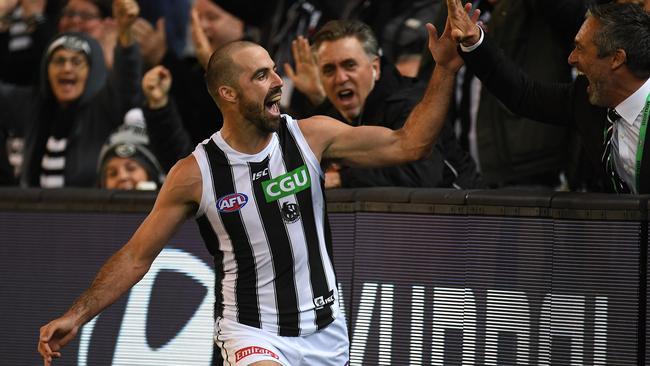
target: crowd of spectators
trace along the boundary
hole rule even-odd
[[[300,118],[322,113],[354,125],[381,125],[398,130],[422,94],[433,65],[427,57],[425,22],[432,22],[442,31],[448,11],[444,0],[374,1],[336,1],[300,0],[273,2],[207,0],[0,0],[0,185],[49,188],[94,187],[113,189],[159,189],[167,171],[180,159],[221,127],[223,117],[205,87],[204,69],[212,52],[230,41],[246,39],[258,42],[269,50],[285,83],[282,104],[283,111]],[[382,186],[437,187],[464,189],[516,187],[552,190],[612,191],[587,161],[581,135],[560,122],[545,124],[517,115],[474,76],[475,68],[463,68],[458,75],[455,99],[447,123],[429,158],[402,166],[377,169],[362,169],[326,162],[326,188]],[[577,77],[567,60],[589,4],[605,0],[473,0],[472,6],[482,10],[481,24],[492,45],[530,77],[538,81],[569,83]],[[642,7],[650,12],[650,1],[631,1]]]

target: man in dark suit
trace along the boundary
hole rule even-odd
[[[520,70],[498,50],[490,45],[481,28],[470,19],[460,0],[447,0],[454,38],[460,43],[461,56],[487,89],[506,105],[512,112],[544,123],[564,123],[575,129],[582,137],[590,163],[600,167],[600,179],[603,183],[601,190],[606,192],[633,193],[650,193],[650,146],[643,148],[650,136],[645,133],[650,107],[650,14],[638,5],[611,3],[591,6],[584,22],[575,38],[575,47],[567,60],[581,73],[572,83],[536,83]]]

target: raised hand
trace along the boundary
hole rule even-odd
[[[20,2],[23,13],[22,17],[27,18],[36,15],[42,15],[44,12],[46,4],[46,0],[21,0]]]
[[[148,106],[152,109],[159,109],[165,107],[168,103],[168,96],[172,81],[171,73],[163,66],[159,65],[150,70],[143,76],[142,85],[143,92],[147,100]]]
[[[471,46],[477,43],[480,38],[481,31],[478,24],[478,18],[480,14],[479,10],[472,11],[472,7],[471,3],[468,3],[463,6],[461,0],[447,0],[448,11],[448,15],[447,19],[451,27],[451,36],[457,43],[461,43],[465,46]]]
[[[50,366],[54,358],[60,358],[61,354],[60,350],[71,340],[75,337],[78,332],[79,328],[72,317],[67,315],[52,321],[40,329],[40,335],[38,345],[38,351],[43,358],[45,366]]]
[[[201,26],[198,10],[194,7],[191,11],[191,33],[192,39],[194,46],[197,59],[204,69],[206,69],[210,58],[213,52],[214,52],[206,34]]]
[[[428,47],[436,63],[437,67],[443,67],[454,73],[458,71],[463,64],[462,58],[458,54],[457,49],[457,44],[452,35],[453,32],[449,17],[448,16],[443,34],[438,38],[437,29],[431,24],[427,22],[426,26],[428,33]],[[478,10],[471,11],[471,3],[467,11],[472,13],[471,18],[477,20],[480,15],[480,11]]]
[[[0,0],[0,17],[4,17],[6,15],[10,14],[18,4],[18,0]]]
[[[118,33],[118,38],[120,43],[123,47],[127,47],[133,44],[135,40],[133,34],[132,27],[139,15],[140,10],[136,0],[113,0],[113,17],[117,23]]]
[[[296,67],[295,72],[289,63],[284,64],[285,73],[292,81],[296,89],[305,94],[313,105],[319,105],[325,100],[326,94],[320,79],[318,67],[311,50],[308,40],[302,36],[298,36],[298,38],[292,41],[292,53]]]
[[[163,58],[167,50],[166,42],[165,19],[161,18],[157,20],[155,29],[146,19],[138,18],[134,23],[132,28],[135,39],[138,43],[144,60],[147,65],[152,66],[158,65]]]

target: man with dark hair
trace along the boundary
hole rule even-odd
[[[581,73],[572,83],[560,84],[547,84],[532,81],[498,50],[490,46],[489,41],[483,38],[483,31],[467,15],[460,0],[447,0],[449,11],[448,16],[453,29],[453,35],[461,44],[461,55],[469,68],[473,70],[485,86],[513,112],[546,123],[564,123],[573,128],[582,136],[586,152],[591,162],[601,173],[600,179],[607,184],[603,190],[610,192],[643,194],[650,193],[650,147],[644,147],[648,139],[646,128],[650,111],[650,14],[638,5],[611,3],[591,6],[585,20],[575,38],[575,47],[567,60]]]
[[[195,216],[208,249],[215,257],[216,316],[215,339],[227,365],[346,365],[349,361],[349,344],[344,316],[339,307],[337,284],[329,252],[331,236],[328,229],[320,159],[335,159],[351,165],[372,166],[402,163],[420,158],[428,153],[438,135],[448,108],[455,73],[461,64],[451,47],[441,47],[440,43],[453,43],[447,31],[438,39],[434,26],[429,25],[429,47],[438,63],[426,92],[401,129],[396,131],[372,126],[353,127],[324,116],[315,116],[301,121],[280,113],[279,104],[283,84],[267,51],[257,44],[241,41],[228,44],[213,53],[207,69],[208,89],[224,115],[223,128],[197,146],[193,154],[179,161],[170,171],[151,212],[130,240],[103,266],[91,286],[64,315],[41,328],[38,349],[47,365],[76,334],[79,328],[120,297],[142,278],[167,242],[188,216]],[[225,69],[234,71],[232,79],[218,82]]]
[[[320,103],[312,113],[327,115],[354,126],[365,125],[377,125],[396,130],[400,128],[423,94],[423,84],[412,78],[402,76],[393,64],[381,57],[377,40],[369,26],[359,21],[337,21],[327,22],[313,37],[312,53],[306,40],[300,37],[295,43],[296,73],[287,65],[287,73],[292,79],[297,90],[301,91],[315,104]],[[379,186],[476,188],[482,183],[471,158],[459,145],[450,126],[445,125],[431,155],[421,160],[397,166],[374,168],[347,167],[335,165],[326,171],[326,188],[347,188]]]

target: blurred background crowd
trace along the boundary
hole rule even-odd
[[[374,124],[399,129],[421,96],[432,69],[424,23],[431,22],[442,32],[447,14],[444,0],[279,0],[275,1],[189,0],[0,0],[0,185],[44,188],[87,187],[157,190],[176,161],[190,153],[196,145],[221,128],[222,116],[205,88],[204,68],[212,52],[227,42],[243,39],[255,41],[269,50],[284,81],[282,110],[298,118],[323,113],[353,125]],[[404,166],[375,169],[358,169],[325,162],[326,188],[383,186],[471,188],[512,188],[540,190],[606,191],[605,184],[584,157],[581,137],[565,126],[538,123],[515,115],[485,89],[471,71],[464,68],[457,75],[455,95],[445,128],[430,157]],[[567,60],[589,4],[604,0],[473,0],[473,6],[481,10],[481,20],[492,42],[533,79],[547,82],[569,82],[577,76]],[[631,1],[650,11],[650,1]]]

